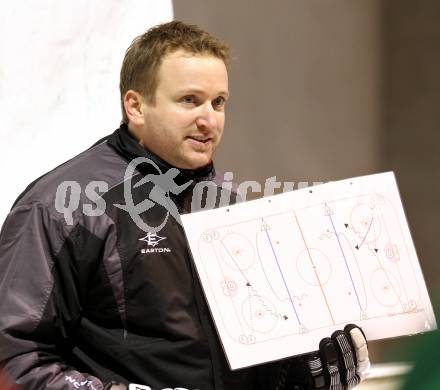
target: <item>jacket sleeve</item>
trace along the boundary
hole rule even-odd
[[[26,390],[41,389],[77,389],[102,390],[106,385],[96,377],[77,371],[65,363],[64,357],[72,349],[75,330],[80,320],[82,292],[79,279],[80,273],[84,272],[76,260],[79,238],[74,226],[66,226],[63,220],[52,215],[44,205],[35,203],[15,207],[6,219],[0,234],[0,365],[13,383]]]
[[[257,372],[256,376],[256,380],[253,388],[256,390],[287,390],[293,389],[302,390],[315,388],[311,380],[310,373],[306,365],[304,357],[305,355],[300,355],[274,362],[267,363],[256,367]]]

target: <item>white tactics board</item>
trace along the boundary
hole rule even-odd
[[[183,215],[182,220],[204,291],[231,368],[235,369],[316,350],[320,340],[349,323],[354,323],[361,327],[369,340],[373,340],[418,333],[436,328],[436,322],[403,209],[393,173],[384,173],[325,184],[218,209]]]

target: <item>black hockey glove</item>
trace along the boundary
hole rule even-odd
[[[321,340],[318,351],[314,353],[304,356],[305,364],[309,371],[309,389],[315,389],[344,390],[353,388],[361,382],[365,377],[370,367],[367,343],[365,336],[360,328],[352,324],[348,324],[343,331],[335,331],[330,338],[325,338]]]

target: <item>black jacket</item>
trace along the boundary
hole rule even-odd
[[[151,182],[135,188],[134,184],[147,174],[158,174],[157,167],[164,173],[171,167],[141,147],[123,125],[111,135],[84,152],[33,182],[15,203],[2,228],[0,240],[0,364],[11,378],[24,389],[101,389],[111,381],[141,383],[156,389],[179,387],[204,390],[247,390],[281,388],[283,365],[275,363],[233,372],[229,370],[202,293],[181,225],[170,215],[150,246],[147,233],[139,228],[125,208],[124,177],[129,161],[138,156],[149,157],[155,164],[141,163],[130,183],[134,206],[144,201],[152,187]],[[197,171],[181,170],[175,180],[178,185],[205,180],[216,182],[213,165]],[[141,214],[142,221],[151,226],[159,226],[167,216],[167,210],[158,204]],[[189,212],[193,184],[180,193],[167,192],[180,212]]]

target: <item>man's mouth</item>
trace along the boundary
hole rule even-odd
[[[204,144],[209,142],[212,141],[212,138],[207,136],[187,136],[188,139],[195,141],[199,143],[203,143]]]

